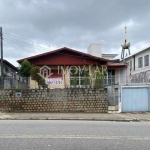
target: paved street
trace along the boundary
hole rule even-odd
[[[145,150],[149,149],[150,145],[150,122],[112,122],[106,121],[108,122],[96,121],[74,121],[52,120],[0,120],[0,149],[3,150],[49,150],[47,149],[54,150],[101,150],[99,149],[106,150],[110,149],[113,150],[125,150],[129,149],[136,150]]]

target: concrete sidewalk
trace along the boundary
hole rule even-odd
[[[138,113],[6,113],[0,112],[0,119],[3,120],[38,120],[89,120],[106,121],[150,121],[150,112]]]

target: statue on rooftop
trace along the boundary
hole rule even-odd
[[[125,53],[126,48],[128,51],[129,56],[130,54],[130,43],[131,42],[127,43],[127,27],[125,25],[124,29],[125,27],[125,43],[122,45],[120,46],[122,46],[121,59],[124,59]]]

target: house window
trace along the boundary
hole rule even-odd
[[[131,60],[129,64],[130,66],[130,70],[132,70],[132,62]]]
[[[105,77],[104,84],[109,84],[107,85],[115,84],[115,69],[109,69],[107,73],[107,76]]]
[[[70,85],[78,86],[89,85],[90,84],[89,71],[90,70],[71,70],[70,75]]]
[[[149,66],[149,55],[145,55],[147,56],[144,56],[144,66]]]
[[[143,57],[139,57],[138,60],[138,68],[142,68],[143,66]]]

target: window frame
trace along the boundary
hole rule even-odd
[[[104,79],[104,84],[111,85],[115,84],[115,78],[116,70],[112,68],[113,69],[108,69],[107,72],[107,74]]]
[[[144,65],[145,67],[149,66],[149,54],[148,54],[144,56]]]
[[[90,85],[90,79],[89,68],[88,70],[84,70],[80,69],[82,70],[78,70],[77,74],[70,74],[70,84],[71,86],[75,85],[72,83],[74,79],[77,80],[77,85],[75,86],[81,86]],[[82,81],[86,79],[87,80],[87,84],[84,84],[84,81]],[[86,76],[85,74],[86,72]]]
[[[142,68],[143,66],[143,57],[141,56],[142,57],[138,57],[138,68]]]

